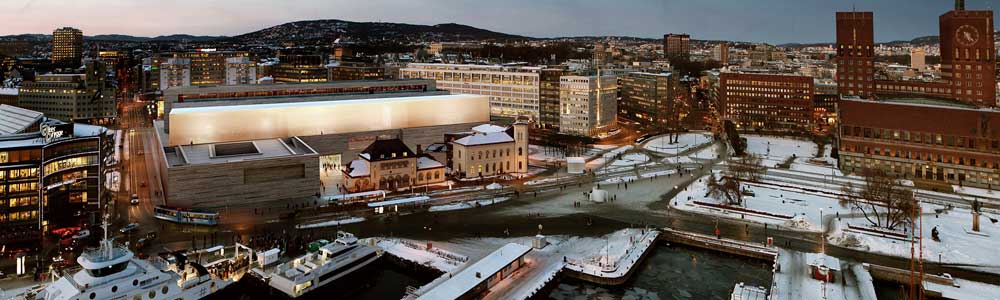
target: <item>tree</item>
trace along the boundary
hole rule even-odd
[[[732,162],[728,165],[728,175],[736,177],[742,181],[749,181],[754,182],[759,180],[766,170],[762,163],[762,159],[760,156],[753,154],[747,154]]]
[[[720,181],[715,179],[715,175],[710,175],[707,184],[708,190],[707,197],[711,197],[716,199],[723,200],[726,205],[742,205],[743,201],[741,188],[741,184],[738,178],[724,175]]]
[[[902,181],[888,175],[883,169],[867,169],[863,171],[864,185],[856,186],[850,182],[842,188],[841,201],[847,202],[851,207],[861,212],[865,218],[873,226],[892,230],[911,221],[913,213],[919,209],[919,205],[911,188],[904,185]]]

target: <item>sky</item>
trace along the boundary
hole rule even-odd
[[[834,40],[834,12],[839,11],[874,11],[876,41],[908,40],[916,37],[938,34],[938,16],[954,7],[953,1],[947,0],[577,0],[171,0],[0,0],[0,35],[31,33],[51,33],[54,28],[68,26],[82,29],[85,35],[108,34],[125,34],[137,36],[153,36],[179,33],[199,35],[237,35],[292,21],[319,19],[333,19],[423,24],[457,23],[500,32],[535,37],[614,35],[659,38],[665,33],[690,33],[693,39],[751,41],[777,44],[795,42],[830,42]],[[966,0],[967,9],[993,9],[989,0]]]

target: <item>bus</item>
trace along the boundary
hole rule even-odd
[[[202,225],[213,226],[218,225],[219,221],[219,214],[214,212],[201,212],[168,207],[159,205],[154,208],[155,218],[167,221],[184,224]]]

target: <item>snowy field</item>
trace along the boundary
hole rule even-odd
[[[816,144],[811,141],[777,137],[768,136],[746,135],[740,135],[747,139],[747,152],[759,155],[763,158],[765,166],[772,167],[783,162],[794,154],[797,157],[814,157],[818,150]]]
[[[645,163],[649,161],[649,157],[647,155],[640,153],[630,153],[624,155],[619,159],[611,163],[611,166],[632,166],[641,164]]]
[[[696,204],[694,201],[721,205],[722,201],[707,196],[707,175],[694,182],[675,197],[671,203],[673,207],[684,210],[717,215],[729,218],[746,219],[762,223],[788,226],[792,229],[808,231],[817,231],[821,229],[820,215],[822,210],[822,214],[826,217],[838,214],[847,215],[852,211],[848,208],[843,207],[835,196],[793,188],[758,184],[744,184],[744,187],[752,191],[753,195],[744,196],[744,208],[756,211],[792,217],[791,220],[779,217],[762,215],[746,214],[736,210],[723,210],[718,208]]]
[[[719,144],[714,144],[713,146],[707,147],[687,156],[690,158],[694,159],[707,160],[714,159],[718,158],[718,155],[722,146]]]
[[[667,155],[674,155],[700,146],[712,142],[712,136],[706,133],[686,133],[679,136],[676,143],[669,143],[669,136],[661,136],[653,139],[645,143],[644,148],[648,150]]]
[[[942,210],[943,206],[924,204],[923,226],[922,231],[923,237],[924,257],[929,260],[947,263],[987,266],[1000,266],[1000,256],[996,255],[996,249],[1000,249],[1000,224],[992,223],[988,217],[996,218],[1000,217],[994,213],[988,213],[980,216],[980,234],[975,234],[971,232],[972,219],[970,210],[955,208],[936,215],[935,210]],[[846,225],[865,226],[869,224],[864,218],[845,218],[835,224],[828,238],[831,243],[897,257],[910,257],[910,243],[904,239],[879,236],[848,229]],[[934,227],[938,228],[941,242],[932,240],[932,231]],[[983,268],[984,271],[996,273],[1000,272],[997,268]]]

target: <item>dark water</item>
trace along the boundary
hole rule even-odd
[[[428,274],[417,274],[412,271],[402,269],[384,259],[352,274],[347,280],[340,280],[312,291],[297,299],[316,300],[320,299],[329,300],[380,300],[387,299],[396,300],[402,298],[407,286],[419,287],[430,282],[435,277]],[[211,298],[216,299],[262,300],[267,299],[290,299],[282,293],[271,289],[247,275],[242,281]]]
[[[771,263],[719,253],[678,246],[658,246],[628,283],[620,287],[607,288],[569,279],[559,282],[549,294],[541,299],[556,300],[608,300],[619,299],[626,300],[681,299],[729,299],[735,283],[743,282],[748,285],[769,286],[771,282]]]

